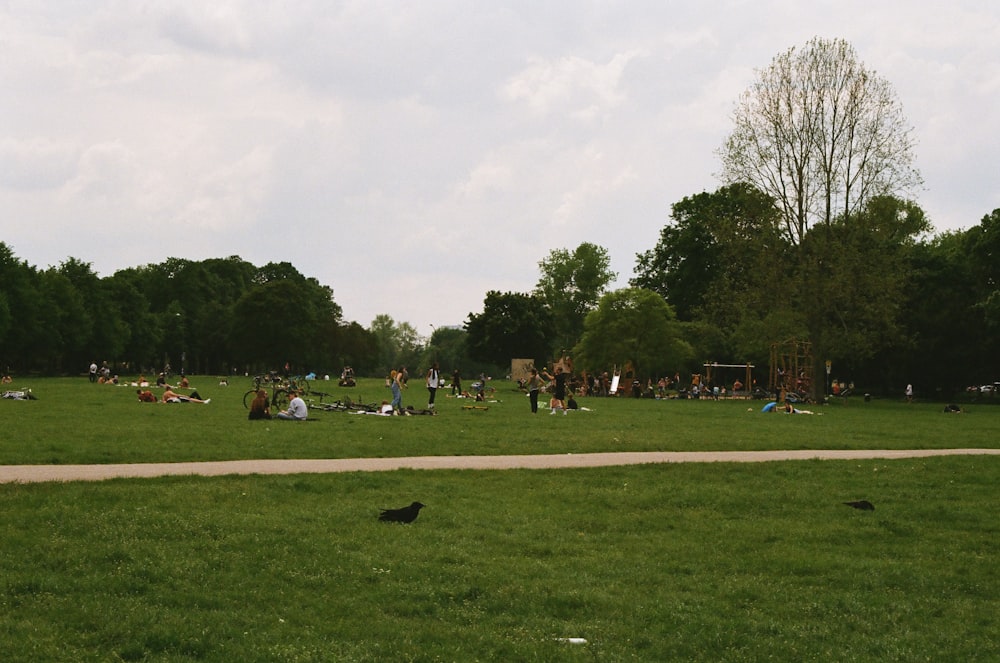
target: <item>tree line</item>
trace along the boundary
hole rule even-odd
[[[11,248],[0,241],[0,364],[8,373],[75,374],[86,370],[91,362],[106,363],[116,372],[157,372],[168,366],[175,372],[211,374],[258,373],[286,368],[292,373],[338,373],[345,366],[352,366],[358,374],[385,374],[394,366],[419,364],[427,347],[411,325],[379,315],[368,327],[343,319],[341,307],[335,302],[332,289],[284,262],[256,266],[236,256],[198,261],[170,258],[163,262],[121,270],[101,279],[89,264],[73,257],[42,270],[17,257]],[[456,353],[445,329],[440,344],[451,359]]]
[[[172,258],[160,264],[129,268],[100,279],[88,264],[74,258],[41,270],[16,257],[10,247],[0,241],[0,363],[13,373],[76,374],[96,359],[136,372],[158,370],[166,364],[193,373],[261,372],[289,366],[293,372],[334,372],[349,364],[361,375],[382,375],[401,364],[420,370],[436,360],[446,371],[505,373],[512,358],[532,358],[539,366],[569,354],[581,370],[601,372],[631,362],[645,379],[700,371],[704,362],[768,364],[770,344],[789,338],[817,341],[809,317],[821,317],[819,361],[832,360],[836,377],[888,393],[911,381],[924,392],[948,397],[966,386],[1000,380],[1000,208],[969,229],[927,236],[928,222],[917,205],[892,198],[876,198],[857,214],[813,229],[803,237],[801,254],[780,234],[774,206],[765,194],[747,185],[730,185],[684,198],[675,205],[655,247],[638,255],[630,287],[609,292],[614,275],[606,249],[589,243],[553,251],[540,264],[539,282],[530,293],[486,292],[481,312],[470,313],[463,328],[437,328],[429,339],[421,338],[411,324],[380,314],[367,327],[343,320],[331,288],[281,262],[257,267],[237,257],[194,261]],[[287,342],[290,329],[299,342]]]
[[[594,373],[632,364],[641,380],[703,372],[704,362],[753,363],[764,387],[773,344],[793,338],[812,343],[817,392],[822,392],[826,360],[832,361],[832,378],[884,394],[900,392],[910,382],[923,394],[949,398],[966,387],[1000,380],[1000,208],[969,229],[930,235],[926,216],[917,205],[890,197],[873,199],[858,213],[810,229],[798,247],[783,237],[774,204],[767,195],[744,183],[690,196],[676,203],[655,247],[636,256],[636,266],[628,288],[607,290],[615,275],[606,271],[606,251],[585,243],[574,252],[555,251],[542,264],[542,278],[532,292],[487,292],[482,312],[470,314],[466,324],[468,352],[476,359],[502,366],[513,357],[530,358],[542,365],[569,354],[578,370]],[[600,273],[604,276],[581,290],[570,275],[559,288],[551,289],[553,264],[561,274]],[[568,293],[572,293],[582,315],[557,314],[568,309]]]

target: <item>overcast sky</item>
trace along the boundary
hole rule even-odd
[[[347,319],[366,325],[383,312],[429,336],[432,326],[461,325],[470,312],[480,312],[487,290],[529,292],[539,279],[538,262],[554,250],[591,242],[608,249],[621,287],[632,277],[636,254],[653,247],[675,201],[719,186],[717,150],[730,130],[733,104],[774,56],[815,37],[847,39],[862,62],[892,84],[915,134],[917,163],[926,183],[917,200],[938,231],[970,228],[1000,205],[1000,6],[990,2],[749,0],[723,2],[445,1],[161,2],[154,0],[55,2],[0,0],[0,238],[23,260],[42,269],[74,256],[102,275],[175,257],[197,260],[237,255],[257,265],[284,260],[331,288]]]

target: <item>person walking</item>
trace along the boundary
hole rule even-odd
[[[528,391],[531,409],[532,414],[537,413],[538,407],[538,399],[540,390],[544,383],[543,379],[538,373],[537,369],[533,367],[530,370],[530,376],[527,382]]]
[[[439,382],[440,378],[439,373],[439,364],[435,361],[428,371],[426,377],[427,388],[429,393],[428,406],[428,410],[433,410],[435,406],[435,400],[436,392],[439,386]]]

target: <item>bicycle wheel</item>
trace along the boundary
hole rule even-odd
[[[279,411],[287,410],[290,400],[287,390],[280,389],[275,391],[271,401],[272,407],[277,409]]]
[[[252,402],[257,396],[257,390],[251,390],[245,392],[243,399],[243,403],[246,409],[249,409]]]

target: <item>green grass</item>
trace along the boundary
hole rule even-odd
[[[1000,443],[1000,409],[989,405],[969,406],[963,415],[943,415],[940,404],[853,400],[846,406],[840,403],[812,407],[817,417],[760,413],[761,401],[665,401],[593,398],[580,401],[593,411],[551,416],[544,409],[532,417],[526,397],[506,383],[498,382],[497,399],[487,411],[462,409],[469,401],[438,395],[439,417],[388,418],[333,412],[313,412],[311,422],[247,421],[241,398],[248,385],[217,386],[218,379],[195,377],[192,383],[211,405],[139,404],[133,388],[89,384],[85,379],[41,379],[28,383],[40,400],[29,402],[0,401],[5,434],[0,441],[0,464],[57,464],[215,460],[258,458],[316,458],[491,454],[578,453],[603,451],[804,449],[997,447]],[[364,380],[355,390],[327,387],[334,397],[349,395],[356,400],[380,401],[390,394],[380,381]],[[404,403],[420,409],[426,405],[426,390],[415,384],[404,393]]]
[[[435,471],[138,480],[0,485],[0,661],[990,661],[1000,659],[1000,581],[997,576],[1000,458],[975,456],[904,460],[683,464],[567,470]],[[983,406],[958,416],[941,414],[937,405],[878,402],[815,407],[823,416],[761,415],[760,403],[660,402],[597,399],[581,401],[594,411],[554,416],[528,413],[527,398],[502,389],[489,411],[465,411],[457,400],[441,399],[439,417],[384,418],[319,412],[315,423],[247,422],[239,400],[243,389],[196,385],[211,405],[140,405],[131,390],[64,379],[33,382],[38,402],[0,401],[5,433],[0,445],[4,462],[107,462],[230,458],[606,451],[618,449],[913,448],[996,445],[999,410]],[[378,507],[403,506],[416,498],[428,506],[409,526],[377,522]],[[875,512],[855,511],[840,502],[864,498],[876,503]],[[420,408],[424,391],[413,386],[403,400]],[[585,646],[559,641],[568,637],[586,638]]]
[[[1000,462],[992,458],[963,457],[932,460],[669,465],[563,471],[421,472],[274,477],[180,478],[2,487],[0,654],[4,660],[415,661],[911,660],[996,660],[1000,585],[995,573]],[[400,506],[413,498],[428,504],[413,526],[378,523],[377,506]],[[858,512],[839,503],[862,496],[874,501],[876,512]],[[587,646],[562,644],[560,637],[586,637]]]

